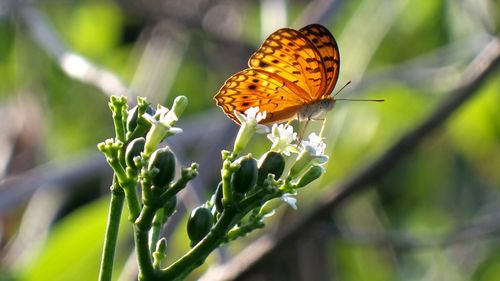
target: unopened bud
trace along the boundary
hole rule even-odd
[[[130,142],[127,147],[126,149],[125,156],[125,161],[127,166],[133,169],[137,169],[137,167],[134,161],[135,156],[136,157],[141,155],[139,154],[144,150],[145,140],[142,136],[141,138],[137,138]]]
[[[223,209],[224,209],[222,201],[223,195],[222,180],[218,185],[215,194],[215,204],[217,212],[222,213]]]
[[[233,191],[237,193],[244,194],[250,190],[255,185],[257,181],[258,175],[257,161],[249,155],[242,157],[240,161],[240,165],[239,169],[234,172],[231,178],[231,186]]]
[[[213,216],[211,212],[208,208],[202,207],[197,207],[192,211],[189,219],[187,225],[187,232],[190,239],[193,245],[197,243],[205,237],[209,232],[212,227],[213,223]]]
[[[166,252],[167,254],[167,241],[165,237],[163,237],[157,242],[155,250],[153,253],[153,266],[158,269],[161,268],[161,264],[163,260],[167,257]]]
[[[178,119],[181,116],[188,104],[188,99],[186,96],[180,95],[182,96],[177,96],[174,100],[172,107],[173,112],[174,112]]]
[[[325,169],[321,166],[316,165],[308,169],[296,185],[299,188],[303,187],[307,185],[320,177],[325,171]]]
[[[282,174],[285,167],[285,159],[280,153],[276,152],[270,152],[266,154],[264,159],[260,165],[258,171],[258,177],[257,184],[261,186],[266,178],[267,178],[268,174],[273,174],[276,180],[280,178]]]
[[[149,113],[152,117],[155,113],[155,110],[151,106],[144,104],[140,110],[138,106],[135,106],[129,111],[126,126],[127,124],[127,131],[130,133],[134,132],[137,128],[137,132],[134,133],[134,135],[139,136],[144,136],[151,126],[152,125],[143,118],[138,115],[144,113]]]
[[[304,151],[300,153],[290,171],[290,175],[293,179],[297,177],[309,166],[311,162],[314,158],[309,151],[305,150]]]
[[[156,150],[151,156],[149,161],[148,168],[150,170],[156,168],[160,171],[152,177],[152,181],[153,185],[157,187],[161,187],[165,186],[170,183],[173,179],[175,174],[175,156],[168,147],[164,147],[166,148],[161,148]]]

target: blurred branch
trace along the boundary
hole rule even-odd
[[[83,56],[71,50],[64,44],[62,40],[46,18],[42,13],[26,0],[12,0],[12,6],[28,29],[32,38],[60,67],[68,76],[87,84],[93,85],[109,96],[114,95],[121,95],[130,96],[130,91],[116,74],[106,69],[96,65]]]
[[[24,173],[15,176],[11,176],[0,180],[0,213],[13,207],[25,200],[36,191],[43,189],[65,188],[69,186],[75,186],[83,180],[94,177],[104,170],[106,163],[104,158],[97,153],[84,153],[84,155],[92,155],[85,157],[74,157],[68,160],[55,163],[49,163],[32,169]]]
[[[108,171],[106,162],[103,156],[94,149],[94,153],[86,152],[82,152],[81,156],[75,155],[68,157],[66,161],[56,161],[42,165],[20,174],[0,179],[0,213],[19,204],[28,198],[38,189],[61,188],[67,188],[75,185],[83,180],[96,176],[104,171]],[[209,150],[206,146],[200,147],[200,154],[206,156],[201,162],[203,167],[200,171],[200,177],[203,177],[202,182],[209,182],[214,180],[209,176],[217,174],[210,170],[205,170],[212,168],[217,169],[217,165],[213,165],[215,156],[217,160],[221,149],[228,146],[227,142],[232,138],[226,137],[230,134],[236,135],[234,124],[229,131],[226,124],[230,122],[226,117],[221,114],[217,115],[218,120],[210,113],[219,113],[214,111],[197,117],[187,117],[181,122],[181,126],[186,130],[168,142],[169,144],[178,155],[181,162],[185,163],[182,158],[182,153],[189,148],[200,144],[199,139],[205,139],[207,144],[211,144]]]
[[[453,112],[474,95],[482,84],[498,67],[500,63],[500,42],[499,38],[493,38],[467,68],[458,87],[451,91],[446,99],[424,120],[413,129],[405,134],[377,159],[338,186],[328,187],[332,192],[321,197],[315,210],[304,216],[296,223],[282,229],[274,239],[268,236],[264,236],[250,245],[230,262],[223,266],[214,268],[206,273],[202,280],[234,280],[252,272],[258,262],[270,257],[276,251],[291,244],[297,239],[313,228],[314,224],[330,216],[331,212],[353,195],[369,187],[389,171],[418,144],[435,129],[439,127]]]
[[[384,247],[390,245],[395,248],[404,249],[426,248],[452,246],[450,245],[465,243],[486,237],[500,234],[500,214],[497,213],[480,218],[462,226],[451,232],[447,235],[434,237],[417,238],[407,233],[395,232],[389,232],[383,234],[360,230],[351,230],[343,231],[340,238],[349,242],[376,245]],[[342,226],[336,226],[342,229]]]
[[[384,69],[374,72],[365,75],[361,81],[345,91],[355,92],[359,92],[374,85],[382,85],[388,81],[394,80],[403,82],[416,88],[429,88],[441,90],[444,88],[449,91],[452,83],[443,83],[443,80],[457,82],[463,74],[461,71],[466,61],[470,60],[476,54],[491,40],[491,36],[483,33],[479,33],[471,36],[451,43],[442,47],[438,48],[419,56]]]

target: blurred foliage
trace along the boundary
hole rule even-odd
[[[71,213],[58,223],[52,230],[49,238],[36,258],[24,267],[18,269],[21,273],[19,280],[74,280],[75,276],[78,276],[78,280],[97,280],[99,271],[100,261],[99,257],[101,253],[104,239],[103,234],[105,230],[109,197],[106,196],[89,204]],[[122,218],[116,259],[118,264],[122,264],[126,261],[130,247],[126,246],[131,239],[131,226],[127,221],[127,213],[125,212]],[[117,266],[117,272],[119,272],[121,266]],[[117,279],[118,273],[114,278]]]
[[[479,90],[475,97],[455,112],[452,117],[375,184],[372,190],[347,201],[333,216],[332,229],[325,248],[329,273],[334,280],[497,280],[500,273],[500,245],[498,225],[488,234],[441,246],[438,241],[485,218],[500,218],[500,198],[500,79],[497,71]],[[425,118],[457,83],[465,65],[481,50],[487,30],[498,33],[499,4],[489,0],[473,1],[378,1],[377,8],[387,7],[387,13],[401,9],[379,43],[366,42],[356,45],[346,45],[349,38],[356,38],[357,34],[342,34],[346,27],[354,21],[362,26],[365,20],[357,18],[358,8],[371,0],[339,1],[323,15],[322,22],[339,40],[341,55],[361,56],[368,50],[374,51],[363,77],[344,77],[341,69],[341,81],[364,79],[369,82],[358,90],[347,89],[340,95],[350,97],[385,98],[383,104],[338,102],[329,117],[326,133],[327,153],[331,156],[326,173],[315,187],[300,193],[299,212],[292,214],[284,210],[274,217],[269,226],[298,215],[314,207],[314,202],[338,183],[380,155],[404,133]],[[36,7],[67,47],[115,73],[128,85],[133,85],[144,54],[151,48],[155,24],[164,23],[181,26],[189,42],[179,57],[181,62],[173,77],[172,85],[152,98],[168,104],[178,94],[187,95],[191,101],[186,114],[196,120],[211,118],[213,110],[229,124],[215,107],[212,98],[229,74],[245,68],[248,55],[261,44],[261,23],[268,19],[261,18],[259,1],[215,4],[210,1],[171,1],[179,6],[168,6],[168,1],[116,1],[78,0],[56,1],[36,1]],[[14,9],[24,1],[12,1],[12,7],[0,5],[0,108],[26,95],[35,101],[42,114],[30,124],[38,124],[41,137],[34,167],[95,148],[96,143],[114,135],[107,103],[108,97],[94,86],[68,77],[58,64],[30,34],[26,22]],[[6,263],[0,268],[0,280],[95,280],[98,272],[107,208],[107,196],[82,206],[55,221],[43,246],[33,248],[33,258],[13,267]],[[239,21],[240,33],[226,37],[210,31],[211,26],[204,26],[211,5],[231,6]],[[114,278],[118,278],[131,250],[129,225],[124,214]],[[185,232],[185,218],[168,242],[172,259],[179,256],[189,247]],[[309,1],[287,1],[288,25],[299,29],[304,23],[292,25],[308,6]],[[2,219],[6,233],[13,233],[23,216],[19,214]],[[249,150],[259,155],[270,144],[260,135]],[[263,233],[259,231],[226,250],[237,254],[250,240]],[[5,251],[11,237],[0,237]],[[409,61],[416,62],[421,69],[406,68]],[[374,11],[372,17],[382,18],[386,15]],[[379,243],[378,236],[388,239],[388,243]],[[158,64],[169,64],[158,55]],[[397,245],[398,238],[405,241],[405,246]],[[233,136],[223,136],[229,145]],[[204,149],[187,152],[192,156]],[[105,178],[103,185],[109,185],[111,179]],[[351,65],[342,65],[342,69],[349,70]],[[318,124],[312,124],[309,129],[318,128]],[[484,228],[495,227],[485,223]],[[384,72],[393,69],[397,73]]]

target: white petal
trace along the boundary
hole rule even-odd
[[[259,111],[259,107],[252,107],[248,108],[245,112],[245,116],[246,114],[247,119],[256,119],[256,116]]]
[[[144,113],[142,116],[144,118],[149,122],[152,124],[158,123],[157,122],[157,120],[152,116],[148,113]]]
[[[291,206],[294,210],[297,210],[297,204],[296,206],[297,199],[288,194],[286,194],[281,197],[282,201],[286,203]]]
[[[276,212],[276,210],[272,210],[271,212],[266,213],[263,217],[265,218],[273,216]]]
[[[318,164],[323,164],[327,162],[329,158],[329,157],[325,155],[317,155],[319,156],[314,156],[314,161]]]
[[[269,128],[265,125],[261,124],[257,124],[256,131],[256,133],[258,133],[262,134],[267,133],[269,132]]]
[[[240,123],[241,124],[245,122],[246,122],[247,119],[246,116],[235,110],[233,112]]]
[[[169,132],[173,133],[174,135],[177,134],[181,133],[184,131],[180,128],[174,127],[170,127],[169,130]]]

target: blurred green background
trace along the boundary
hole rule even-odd
[[[273,0],[249,1],[169,0],[140,1],[128,0],[47,0],[43,1],[2,0],[0,8],[0,280],[97,280],[107,209],[111,172],[95,145],[114,134],[107,102],[110,94],[127,94],[132,105],[137,95],[168,106],[176,95],[186,95],[191,103],[179,124],[186,132],[173,138],[171,144],[181,163],[200,162],[200,176],[183,196],[177,217],[166,229],[172,261],[190,247],[185,235],[184,209],[190,210],[214,190],[220,167],[220,150],[230,147],[238,127],[214,105],[213,96],[230,75],[246,67],[246,62],[265,37],[277,29],[286,26],[298,29],[310,23],[321,23],[331,30],[340,47],[341,71],[337,88],[349,81],[354,82],[340,94],[347,98],[384,98],[385,103],[339,102],[328,116],[326,135],[328,161],[327,172],[317,183],[300,193],[297,212],[283,208],[266,228],[213,254],[207,265],[189,278],[196,279],[210,266],[226,262],[264,233],[273,233],[304,215],[338,183],[348,178],[380,155],[408,130],[418,125],[460,82],[467,66],[499,32],[500,3],[492,0],[415,0],[295,1]],[[313,231],[291,245],[286,254],[275,253],[278,265],[262,263],[257,274],[240,280],[500,280],[500,73],[497,69],[479,88],[474,97],[455,111],[451,117],[369,188],[347,200]],[[135,280],[136,271],[130,227],[124,214],[117,254],[114,280]],[[259,136],[248,150],[258,155],[270,147],[264,136]]]

